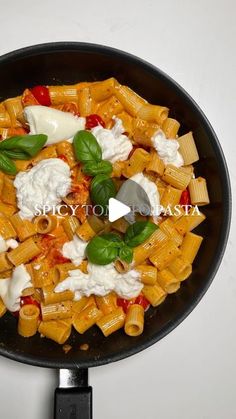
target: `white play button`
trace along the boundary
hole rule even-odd
[[[126,215],[131,211],[130,207],[124,204],[118,200],[114,198],[110,198],[109,201],[109,221],[112,222],[113,222],[122,217]]]

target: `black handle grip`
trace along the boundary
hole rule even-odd
[[[61,386],[55,390],[54,418],[55,419],[92,419],[92,387],[88,386],[88,369],[79,369],[67,370],[60,370],[59,385]]]
[[[55,398],[54,419],[92,419],[92,387],[78,387],[76,388],[57,388],[55,391]]]

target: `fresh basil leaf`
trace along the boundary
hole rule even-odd
[[[13,159],[20,160],[25,160],[29,159],[29,155],[21,151],[6,150],[6,151],[1,152],[8,157]]]
[[[124,242],[123,241],[119,235],[114,233],[105,233],[99,236],[101,237],[112,242],[114,242],[114,247],[120,247],[124,246]]]
[[[9,157],[2,153],[0,153],[0,170],[7,174],[12,175],[16,175],[17,171],[15,164]]]
[[[107,175],[111,174],[112,170],[112,164],[108,161],[103,161],[97,162],[93,161],[90,161],[86,162],[83,168],[83,171],[86,175],[95,176],[98,174],[107,174]]]
[[[154,231],[158,228],[158,226],[151,222],[145,221],[138,221],[128,227],[125,233],[124,240],[126,244],[130,247],[135,247],[139,245],[149,238]]]
[[[106,265],[112,262],[117,258],[118,254],[118,248],[116,242],[109,240],[108,240],[101,235],[102,236],[97,236],[92,239],[88,244],[86,248],[86,254],[88,258],[89,261],[94,264],[101,265]]]
[[[119,255],[118,255],[120,259],[128,263],[131,263],[133,259],[133,249],[126,245],[123,245],[119,250]]]
[[[107,176],[107,175],[100,174],[96,176],[95,176],[91,184],[90,191],[90,196],[92,201],[94,205],[99,205],[103,208],[104,212],[104,216],[106,213],[106,211],[109,201],[110,198],[115,197],[116,193],[116,190],[115,185],[112,179]]]
[[[73,143],[75,154],[77,160],[83,163],[86,163],[90,161],[95,162],[100,162],[102,159],[102,150],[95,137],[92,133],[85,130],[81,130],[76,133],[73,139]]]
[[[35,135],[25,135],[12,137],[0,142],[0,150],[7,151],[11,150],[14,151],[21,151],[25,153],[29,156],[32,157],[36,155],[42,148],[45,144],[47,140],[47,136],[43,134],[39,134]]]

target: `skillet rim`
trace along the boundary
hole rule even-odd
[[[121,57],[147,70],[162,79],[178,92],[179,95],[184,98],[187,103],[197,115],[208,135],[208,139],[212,143],[218,162],[220,168],[222,183],[223,181],[225,186],[222,193],[223,203],[223,218],[221,232],[213,263],[208,273],[208,279],[204,286],[190,302],[188,308],[181,314],[177,315],[175,319],[170,322],[159,332],[135,347],[125,351],[119,352],[114,355],[88,361],[77,362],[73,360],[60,362],[56,361],[48,360],[44,358],[27,355],[8,350],[0,345],[0,355],[15,361],[34,366],[49,368],[85,368],[103,365],[123,359],[140,352],[162,339],[179,325],[192,311],[198,304],[208,289],[214,278],[220,266],[226,247],[229,235],[231,219],[232,205],[232,198],[229,174],[224,154],[218,139],[208,119],[195,101],[180,85],[164,72],[157,67],[134,55],[124,51],[115,48],[92,43],[67,41],[38,44],[18,49],[0,56],[0,66],[6,62],[10,62],[20,58],[48,53],[54,53],[68,51],[83,51],[100,53],[108,55]]]

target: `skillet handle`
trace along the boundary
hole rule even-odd
[[[92,387],[88,386],[88,369],[77,369],[75,370],[60,370],[59,377],[59,387],[55,391],[54,414],[54,419],[92,419]]]

